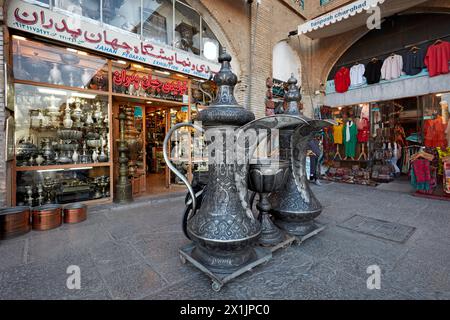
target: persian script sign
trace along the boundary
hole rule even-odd
[[[76,18],[23,2],[19,0],[13,0],[8,3],[7,18],[7,25],[12,28],[66,43],[113,55],[121,58],[128,59],[142,63],[167,69],[172,71],[208,79],[220,69],[220,65],[200,58],[191,54],[165,46],[141,40],[135,37],[110,29],[106,26],[101,26],[88,22],[83,19]]]

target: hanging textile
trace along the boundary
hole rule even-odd
[[[358,129],[357,138],[358,142],[363,143],[364,143],[368,142],[370,133],[370,124],[368,119],[366,118],[360,118],[358,122]]]
[[[383,63],[383,65],[381,69],[381,75],[382,79],[389,80],[397,79],[401,76],[403,67],[403,60],[402,56],[395,54],[393,54],[385,59]]]
[[[342,67],[336,74],[334,79],[335,83],[335,88],[336,92],[342,93],[348,91],[351,82],[350,79],[350,72],[348,68],[344,67]]]
[[[408,75],[416,75],[422,71],[426,66],[424,62],[425,57],[426,53],[424,49],[420,48],[416,49],[418,50],[411,50],[404,54],[403,59],[403,71]]]
[[[439,147],[443,149],[447,148],[447,141],[445,136],[446,126],[443,122],[441,116],[437,116],[436,119],[432,119],[424,121],[424,142],[425,146],[430,147]]]
[[[357,128],[354,122],[350,120],[345,125],[343,132],[343,140],[345,148],[345,156],[348,157],[355,157],[356,153],[357,135]]]
[[[379,83],[381,78],[381,75],[382,61],[377,59],[373,59],[373,60],[366,64],[365,71],[364,75],[366,79],[368,84],[372,84]]]
[[[343,142],[343,133],[344,125],[342,121],[343,120],[337,120],[338,125],[334,125],[333,128],[333,135],[334,143],[337,144],[342,144]]]
[[[365,82],[363,77],[365,72],[365,66],[362,64],[356,64],[350,68],[350,72],[351,86],[360,86],[364,84],[364,82]]]
[[[416,190],[430,192],[432,183],[430,169],[430,161],[425,159],[418,159],[412,162],[411,180],[411,184]]]
[[[428,69],[429,75],[431,77],[449,73],[450,49],[450,42],[444,41],[440,41],[428,47],[426,56],[424,62]]]

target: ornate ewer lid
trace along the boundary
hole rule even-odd
[[[218,60],[221,65],[220,71],[214,76],[213,81],[218,85],[218,91],[216,99],[208,108],[203,110],[198,114],[197,121],[202,121],[203,125],[211,126],[218,125],[226,125],[241,126],[255,119],[254,113],[246,109],[238,104],[234,96],[234,88],[238,80],[236,75],[231,71],[230,62],[232,58],[224,49]]]
[[[298,109],[299,101],[300,103],[302,97],[301,96],[299,88],[296,84],[297,84],[297,78],[296,80],[293,74],[291,74],[291,77],[287,80],[288,86],[288,90],[285,96],[285,100],[287,103],[287,107],[284,113],[284,114],[293,115],[300,115],[299,108]]]

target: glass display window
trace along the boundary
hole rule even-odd
[[[196,55],[200,55],[200,34],[201,30],[200,23],[200,16],[197,12],[187,5],[182,2],[176,1],[175,6],[175,37],[174,46],[179,49],[192,53]]]
[[[62,86],[104,91],[108,91],[108,67],[106,59],[100,58],[75,49],[52,46],[47,44],[26,39],[22,37],[13,36],[12,41],[13,63],[13,71],[15,79],[21,81],[30,81]]]
[[[202,53],[203,57],[211,61],[217,62],[219,54],[223,50],[217,38],[214,34],[211,29],[202,18],[202,39],[201,43]],[[196,42],[199,40],[195,40],[199,35],[198,33],[194,38],[194,42]]]
[[[98,163],[108,163],[110,156],[108,98],[106,96],[73,91],[21,84],[15,84],[15,127],[16,167],[34,167]]]
[[[95,20],[100,20],[100,0],[54,0],[54,7],[70,12],[71,14],[75,14],[89,18]]]
[[[151,0],[143,0],[143,17],[142,34],[145,39],[165,44],[171,44],[173,35],[172,31],[173,29],[173,5],[172,0],[161,0],[157,1]]]
[[[61,204],[73,202],[86,201],[111,197],[110,190],[110,172],[109,167],[91,167],[77,168],[71,168],[47,169],[31,171],[21,171],[17,172],[16,203],[18,205],[37,206],[45,204],[57,203]]]
[[[140,35],[141,30],[141,0],[102,0],[102,6],[103,22],[110,25],[132,33]]]

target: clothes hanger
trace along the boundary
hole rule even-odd
[[[435,45],[443,42],[442,41],[442,40],[439,39],[435,41],[434,44]]]
[[[420,50],[420,48],[416,46],[414,46],[409,50],[412,51],[416,51]]]

